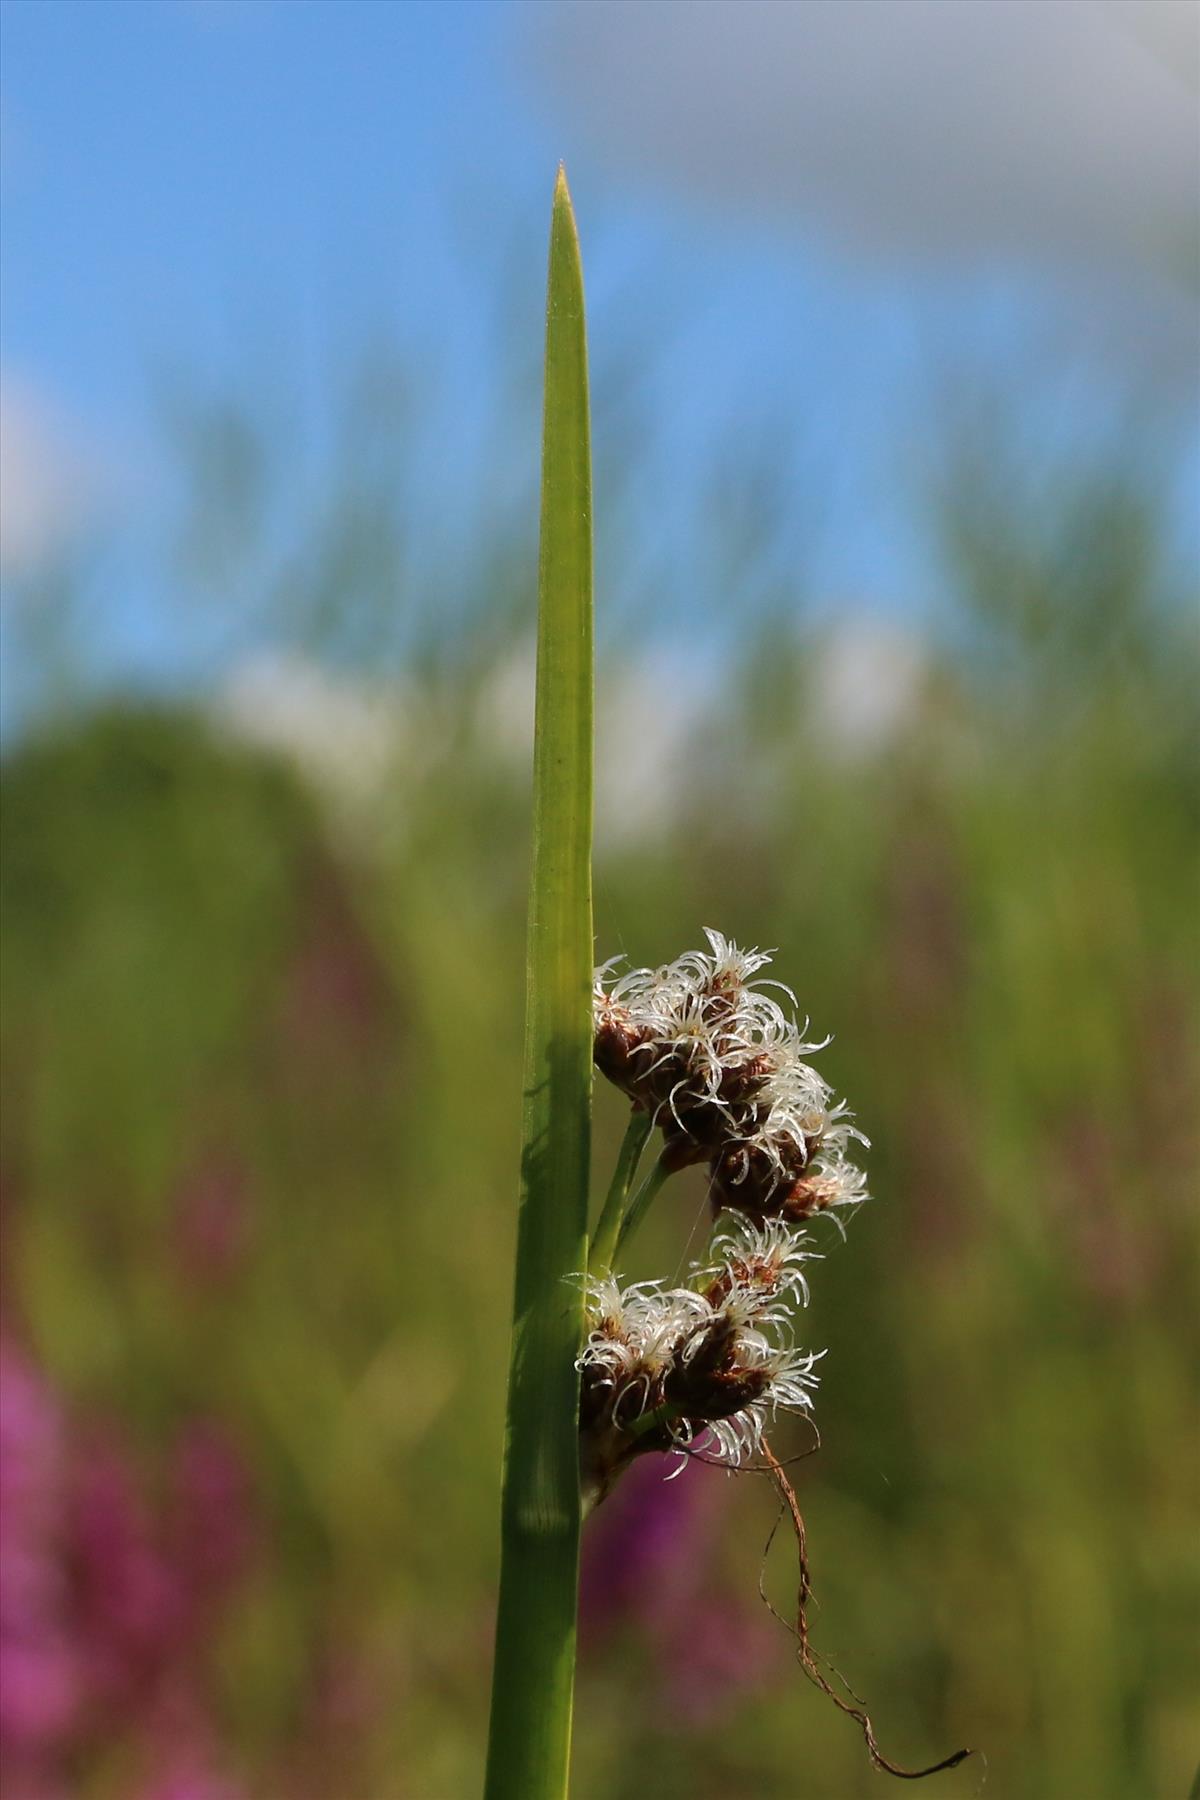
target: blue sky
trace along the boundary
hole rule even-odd
[[[63,385],[87,411],[120,416],[139,389],[148,354],[195,346],[202,356],[256,314],[282,314],[292,328],[375,310],[427,319],[448,276],[447,199],[476,169],[499,190],[530,200],[553,150],[526,110],[514,104],[490,68],[501,55],[503,9],[485,5],[226,5],[96,0],[18,0],[4,7],[7,261],[5,353]]]
[[[596,370],[628,340],[648,345],[654,429],[647,478],[662,491],[688,494],[713,452],[774,417],[796,427],[796,545],[824,596],[887,608],[919,606],[931,578],[910,524],[904,472],[921,459],[932,398],[961,365],[1015,389],[1036,357],[1047,433],[1066,415],[1084,433],[1129,391],[1158,402],[1195,357],[1167,247],[1153,270],[1138,230],[1160,199],[1186,211],[1191,99],[1169,63],[1192,55],[1171,0],[1144,0],[1128,31],[1056,40],[1062,7],[1014,9],[1050,35],[1021,37],[989,5],[964,7],[984,38],[947,41],[946,14],[919,0],[849,11],[903,28],[901,55],[883,26],[848,40],[837,8],[708,4],[580,6],[569,0],[5,0],[3,7],[3,361],[12,519],[31,493],[35,528],[15,553],[21,569],[82,529],[104,540],[94,651],[113,676],[152,680],[203,657],[202,641],[159,603],[168,489],[156,396],[169,369],[217,392],[269,371],[295,390],[315,446],[340,350],[382,330],[438,376],[423,463],[432,482],[461,479],[496,387],[496,357],[524,369],[537,346],[548,197],[558,156],[566,157],[583,230]],[[1091,56],[1097,108],[1066,119],[1052,83],[1041,107],[1029,70]],[[533,441],[512,445],[514,505],[532,476]],[[1026,104],[1018,139],[1011,128],[1005,57]],[[1105,162],[1114,127],[1122,139],[1119,165]]]

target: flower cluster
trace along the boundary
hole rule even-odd
[[[816,1215],[866,1199],[865,1176],[847,1157],[851,1140],[868,1143],[807,1057],[819,1049],[769,987],[796,1004],[790,990],[758,976],[771,958],[706,929],[709,950],[689,952],[664,966],[618,974],[615,960],[597,970],[594,988],[594,1065],[632,1101],[633,1114],[592,1242],[592,1263],[585,1281],[587,1335],[576,1365],[580,1375],[579,1453],[582,1507],[590,1512],[626,1468],[647,1451],[671,1452],[737,1467],[760,1454],[791,1517],[801,1568],[795,1630],[801,1667],[818,1688],[860,1725],[874,1766],[907,1779],[955,1766],[971,1753],[965,1749],[924,1770],[907,1770],[883,1757],[862,1703],[837,1691],[811,1649],[805,1608],[811,1592],[804,1522],[792,1487],[764,1433],[777,1412],[809,1413],[818,1356],[792,1346],[788,1327],[795,1303],[809,1299],[804,1267],[812,1255],[803,1225]],[[685,1285],[620,1282],[610,1266],[670,1172],[706,1164],[716,1228],[707,1260],[692,1265]],[[638,1158],[652,1127],[661,1128],[664,1143],[653,1171],[631,1193]]]
[[[672,1168],[707,1163],[714,1209],[731,1208],[757,1221],[778,1218],[797,1223],[828,1209],[855,1205],[866,1197],[865,1177],[846,1155],[851,1138],[867,1143],[807,1057],[825,1044],[805,1041],[803,1032],[767,988],[775,988],[795,1004],[789,989],[753,978],[770,962],[769,953],[741,949],[715,931],[706,930],[710,952],[689,952],[666,966],[615,974],[615,961],[597,971],[594,1005],[595,1065],[663,1130],[665,1163]]]
[[[581,1463],[585,1492],[594,1503],[628,1463],[647,1450],[697,1452],[735,1466],[758,1453],[775,1411],[807,1412],[816,1383],[814,1355],[790,1347],[788,1324],[795,1303],[809,1298],[804,1268],[812,1253],[803,1226],[813,1215],[865,1199],[865,1177],[846,1157],[851,1138],[866,1142],[807,1057],[824,1046],[808,1040],[777,994],[796,1006],[790,991],[760,977],[770,955],[739,947],[710,929],[707,951],[691,952],[662,967],[620,974],[608,963],[597,972],[594,1007],[596,1065],[664,1135],[656,1173],[640,1192],[651,1192],[665,1172],[706,1164],[714,1213],[731,1215],[713,1239],[708,1260],[693,1266],[684,1286],[647,1282],[623,1286],[601,1266],[587,1282],[588,1335],[581,1357]]]
[[[669,1289],[653,1281],[622,1287],[612,1275],[587,1281],[589,1332],[579,1363],[585,1487],[600,1495],[623,1466],[644,1451],[686,1450],[701,1438],[706,1458],[736,1465],[758,1450],[765,1427],[776,1409],[798,1412],[809,1409],[816,1356],[787,1345],[786,1327],[795,1298],[808,1299],[803,1266],[810,1256],[806,1238],[776,1219],[759,1225],[738,1219],[714,1239],[710,1260],[692,1266],[689,1285]]]

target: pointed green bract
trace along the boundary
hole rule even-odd
[[[574,1672],[580,1512],[577,1427],[578,1377],[575,1364],[584,1325],[580,1273],[586,1268],[591,1079],[593,658],[591,474],[585,322],[579,244],[565,175],[560,168],[554,199],[549,260],[542,476],[532,872],[528,916],[523,1142],[511,1361],[502,1502],[502,1558],[485,1800],[561,1800],[567,1790]]]

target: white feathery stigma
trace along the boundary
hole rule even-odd
[[[806,1239],[775,1220],[759,1226],[738,1220],[724,1227],[713,1240],[711,1257],[690,1269],[694,1286],[667,1288],[652,1281],[621,1286],[613,1276],[586,1280],[588,1334],[577,1364],[583,1378],[584,1416],[636,1441],[641,1431],[651,1433],[646,1448],[681,1448],[708,1431],[715,1460],[737,1464],[759,1445],[765,1425],[777,1410],[808,1410],[816,1356],[790,1348],[780,1340],[796,1299],[808,1300],[803,1265],[810,1258]]]
[[[620,971],[621,957],[596,969],[594,991],[595,1064],[662,1133],[661,1171],[707,1164],[710,1197],[719,1221],[705,1259],[691,1265],[683,1287],[652,1281],[623,1285],[612,1275],[586,1280],[587,1336],[579,1359],[584,1462],[600,1495],[620,1468],[642,1452],[688,1449],[734,1466],[754,1457],[776,1412],[808,1413],[818,1357],[790,1344],[795,1309],[809,1300],[806,1266],[815,1257],[803,1226],[813,1215],[856,1207],[866,1198],[866,1177],[847,1156],[852,1141],[868,1144],[848,1109],[808,1059],[831,1041],[808,1039],[809,1023],[797,1024],[792,990],[762,977],[772,953],[739,945],[706,927],[707,949],[689,951],[665,965]]]

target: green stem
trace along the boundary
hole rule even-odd
[[[578,239],[565,177],[560,168],[552,216],[548,285],[533,799],[533,852],[528,923],[522,1163],[501,1523],[501,1564],[485,1800],[565,1800],[568,1782],[574,1678],[580,1518],[577,1355],[583,1332],[583,1292],[575,1276],[586,1264],[592,1040],[592,959],[591,870],[593,703],[591,491],[585,323]]]
[[[636,1230],[659,1191],[672,1171],[661,1155],[650,1170],[627,1207],[618,1232],[614,1254],[614,1260]]]
[[[592,1240],[589,1256],[589,1272],[600,1277],[610,1270],[629,1193],[644,1146],[652,1128],[652,1120],[647,1112],[639,1110],[632,1113],[624,1135],[610,1185]]]
[[[652,1411],[643,1415],[624,1428],[627,1435],[635,1440],[682,1416],[678,1406],[665,1402]]]

